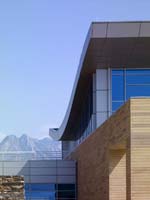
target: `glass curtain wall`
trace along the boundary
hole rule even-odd
[[[89,81],[88,86],[83,90],[86,90],[85,94],[81,98],[81,103],[79,107],[78,114],[78,115],[74,124],[74,126],[72,132],[75,136],[76,134],[76,140],[74,141],[63,141],[63,146],[65,146],[63,154],[64,157],[70,152],[77,146],[93,131],[93,127],[95,126],[94,121],[92,117],[93,113],[93,78],[92,75],[89,79]],[[67,145],[67,149],[66,147]],[[66,154],[65,152],[66,150]]]
[[[26,200],[74,200],[76,199],[75,194],[75,184],[51,184],[35,183],[31,183],[29,184],[25,184],[25,194]]]
[[[112,112],[115,112],[120,106],[124,104],[124,102],[130,98],[131,97],[150,97],[150,69],[128,69],[124,68],[126,69],[113,69],[112,72]]]
[[[80,117],[78,119],[77,123],[76,123],[77,125],[75,129],[75,133],[77,133],[77,139],[78,137],[77,144],[81,143],[92,131],[93,129],[94,124],[93,126],[93,122],[92,120],[93,108],[93,84],[92,80],[90,80],[89,85],[87,89],[87,94],[85,98],[86,99],[83,99],[84,104],[82,106],[80,113]]]

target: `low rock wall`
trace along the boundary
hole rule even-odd
[[[0,176],[0,200],[24,200],[24,178],[21,176]]]

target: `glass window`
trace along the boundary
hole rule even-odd
[[[30,197],[32,199],[36,199],[34,198],[39,199],[37,198],[41,199],[39,198],[43,199],[46,198],[44,199],[48,198],[47,199],[55,200],[55,195],[56,197],[55,192],[42,192],[40,191],[36,192],[30,191],[32,192],[26,192],[26,197],[29,198]]]
[[[120,107],[124,104],[123,100],[122,102],[112,102],[112,112],[117,111],[115,110],[119,109],[119,107]]]
[[[25,184],[24,188],[26,189],[24,190],[29,190],[30,188],[30,184]]]
[[[127,86],[129,84],[150,84],[150,75],[127,75],[126,78],[126,82]]]
[[[112,72],[112,112],[116,111],[125,101],[126,100],[132,97],[145,97],[150,96],[150,69],[129,69],[119,70],[113,69]]]
[[[75,191],[58,191],[58,198],[64,198],[68,199],[71,198],[75,198]]]
[[[146,96],[150,96],[150,85],[143,85],[139,86],[129,85],[131,86],[127,86],[127,99],[129,99],[131,97],[135,97]]]
[[[149,74],[150,76],[150,70],[148,69],[127,69],[126,72],[127,75],[140,74],[140,75]]]
[[[39,192],[39,190],[46,191],[48,190],[55,191],[55,184],[31,184],[31,190],[36,191],[38,190]]]
[[[124,77],[122,76],[118,76],[114,75],[113,77],[112,75],[112,100],[115,101],[124,100]]]
[[[56,185],[54,184],[44,184],[36,183],[38,184],[33,183],[31,184],[25,184],[25,190],[40,191],[40,190],[45,191],[49,190],[54,191],[55,191],[55,189]]]
[[[39,200],[37,199],[45,200],[43,199],[50,200],[67,199],[75,199],[75,184],[44,184],[36,183],[38,184],[31,183],[33,184],[25,184],[25,195],[27,200]]]
[[[75,190],[75,184],[58,184],[58,190],[62,190],[60,191],[65,190]]]
[[[71,199],[69,198],[74,199],[75,197],[75,184],[58,184],[58,194],[57,195],[60,200],[62,198]]]
[[[112,70],[112,75],[123,75],[124,71],[123,69],[116,69]]]

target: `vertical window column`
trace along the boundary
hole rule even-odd
[[[125,90],[125,70],[121,69],[116,69],[118,70],[112,70],[112,112],[115,112],[120,106],[124,104],[126,95],[124,94],[126,93]]]
[[[96,127],[98,127],[108,118],[110,110],[109,112],[109,94],[110,90],[108,86],[108,69],[97,69],[96,72]]]

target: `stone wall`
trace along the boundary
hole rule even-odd
[[[131,125],[130,146],[130,168],[128,172],[129,174],[130,172],[130,179],[131,189],[129,193],[130,198],[127,199],[131,200],[150,200],[150,98],[146,98],[148,99],[132,99],[131,102]]]
[[[92,134],[72,152],[69,158],[77,160],[78,166],[77,172],[78,188],[78,200],[150,200],[150,98],[133,99],[130,100],[114,114]]]
[[[122,107],[103,124],[92,134],[87,137],[72,153],[68,159],[73,159],[77,160],[78,165],[77,169],[78,191],[78,200],[126,200],[126,184],[125,161],[125,154],[126,142],[129,137],[130,131],[130,101]]]
[[[0,176],[0,200],[24,200],[24,178],[21,176]]]

